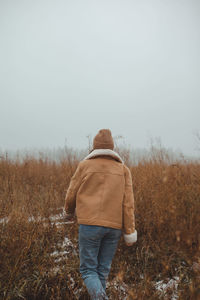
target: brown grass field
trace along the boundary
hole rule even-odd
[[[67,155],[65,159],[56,163],[47,159],[36,159],[28,157],[21,161],[12,161],[5,157],[1,157],[0,162],[0,272],[0,299],[25,299],[30,300],[49,299],[89,299],[81,278],[79,272],[78,243],[77,244],[78,224],[66,223],[61,214],[68,185],[78,163],[77,155]],[[154,155],[147,159],[143,159],[136,165],[131,164],[126,160],[132,172],[135,202],[136,227],[138,231],[138,241],[133,247],[126,247],[122,238],[114,260],[109,278],[108,293],[111,299],[192,299],[196,300],[200,299],[200,162],[185,161],[182,157],[172,164],[162,155]]]

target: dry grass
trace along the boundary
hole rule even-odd
[[[133,178],[136,210],[136,225],[138,232],[138,242],[131,248],[126,247],[121,239],[112,267],[109,279],[110,284],[108,290],[111,299],[123,299],[123,294],[128,294],[127,299],[200,299],[200,272],[198,268],[200,263],[200,164],[196,163],[180,161],[172,165],[161,155],[152,155],[152,159],[143,160],[136,166],[130,166]],[[69,181],[76,168],[78,162],[76,157],[69,156],[64,160],[57,164],[48,160],[28,158],[21,162],[11,161],[3,157],[0,162],[0,217],[6,219],[1,219],[0,228],[1,237],[0,254],[1,259],[0,272],[0,299],[89,299],[79,274],[79,264],[77,244],[77,224],[58,224],[52,221],[52,216],[56,214],[62,206]],[[176,298],[172,298],[174,288],[170,288],[161,293],[156,288],[156,282],[164,281],[177,277],[177,289]],[[56,261],[52,253],[56,250],[61,253],[63,249],[62,242],[66,236],[72,241],[73,246],[69,243],[64,246],[67,254],[65,259]],[[30,215],[36,219],[30,219]]]

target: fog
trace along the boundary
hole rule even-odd
[[[0,150],[15,150],[25,148],[61,147],[65,145],[81,149],[88,146],[88,134],[92,138],[100,128],[110,128],[114,136],[122,135],[124,143],[133,148],[148,148],[151,139],[160,138],[163,146],[194,156],[200,154],[197,150],[198,144],[195,135],[200,129],[200,1],[196,0],[114,0],[83,0],[53,0],[0,0]]]

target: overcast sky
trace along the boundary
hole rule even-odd
[[[110,128],[114,136],[123,135],[125,143],[134,148],[147,148],[150,138],[160,137],[164,146],[181,150],[186,154],[197,155],[196,147],[195,132],[200,130],[200,0],[194,0],[53,0],[0,0],[0,149],[8,149],[52,147],[63,146],[66,141],[69,146],[83,148],[88,146],[87,135],[94,136],[100,128]]]

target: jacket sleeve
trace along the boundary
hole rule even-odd
[[[134,199],[132,183],[132,178],[130,170],[129,171],[128,167],[124,166],[125,168],[125,189],[123,203],[123,230],[125,235],[127,235],[131,234],[135,232],[135,224],[134,205]]]
[[[81,168],[80,164],[79,164],[72,178],[71,179],[70,184],[67,191],[66,195],[65,200],[64,210],[67,215],[74,214],[76,206],[76,196],[79,188],[81,184],[82,179],[81,172]]]

